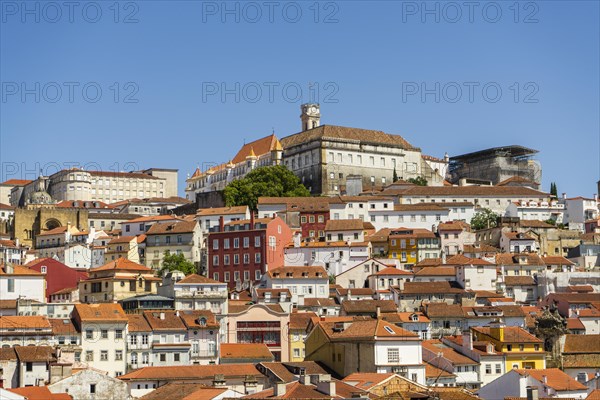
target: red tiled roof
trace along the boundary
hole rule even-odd
[[[225,378],[232,377],[243,377],[248,376],[263,377],[254,364],[242,363],[244,364],[227,364],[205,365],[196,365],[153,367],[144,367],[123,375],[118,378],[125,381],[132,380],[158,380],[162,381],[212,379],[216,374],[223,374]]]
[[[203,276],[196,274],[191,274],[175,283],[178,284],[219,284],[223,285],[223,283]]]
[[[0,185],[13,186],[24,186],[32,182],[31,180],[15,179],[10,179],[0,183]]]
[[[47,386],[27,386],[29,387],[12,388],[7,390],[16,394],[23,396],[28,400],[72,400],[72,398],[69,394],[65,393],[52,393]]]
[[[221,215],[244,214],[248,211],[248,206],[237,206],[235,207],[223,207],[209,208],[199,209],[196,215],[201,216]]]
[[[114,321],[125,322],[127,321],[127,317],[122,308],[119,304],[107,303],[98,303],[94,304],[75,304],[74,310],[82,321],[88,321],[90,322],[94,321],[98,322],[103,321]]]
[[[107,270],[128,271],[153,272],[152,269],[140,264],[134,262],[125,258],[121,257],[116,260],[111,261],[101,266],[95,268],[91,268],[89,272],[109,271]]]
[[[544,382],[544,378],[546,380],[545,385],[557,391],[568,391],[587,390],[587,387],[571,377],[564,372],[557,368],[548,368],[546,369],[513,369],[519,374],[525,376],[529,375],[540,382]]]
[[[270,154],[271,151],[281,146],[276,136],[273,134],[245,144],[238,152],[231,161],[234,165],[246,161],[246,157],[252,155],[259,157],[263,155]]]
[[[261,359],[273,361],[274,360],[274,356],[269,349],[266,344],[262,343],[221,343],[220,348],[220,359]]]

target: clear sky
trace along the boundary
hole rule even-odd
[[[599,1],[478,2],[344,1],[331,2],[297,1],[220,2],[192,1],[1,1],[0,58],[2,89],[0,124],[1,179],[33,178],[41,167],[47,174],[76,163],[91,169],[118,170],[153,167],[178,168],[182,194],[186,176],[198,165],[228,161],[244,143],[272,133],[283,137],[300,131],[300,103],[308,101],[321,102],[321,123],[373,129],[400,134],[426,154],[442,157],[445,152],[454,155],[494,146],[517,144],[540,150],[537,156],[543,167],[543,190],[548,190],[551,181],[570,196],[595,194],[600,172]]]

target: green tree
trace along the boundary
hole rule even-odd
[[[397,182],[398,181],[398,177],[397,172],[395,167],[394,166],[393,175],[393,182]]]
[[[476,230],[489,228],[496,227],[497,223],[498,214],[494,213],[490,208],[485,208],[475,214],[470,223],[472,228]]]
[[[558,197],[558,193],[556,183],[554,182],[552,182],[550,188],[550,194],[555,197],[557,198]]]
[[[419,176],[415,178],[410,178],[409,177],[408,182],[412,183],[416,185],[423,186],[427,186],[428,184],[427,180],[422,176]]]
[[[195,265],[191,261],[187,260],[183,254],[171,254],[168,250],[165,251],[162,263],[161,273],[164,273],[166,271],[172,271],[177,270],[182,272],[186,275],[197,273],[197,269]]]
[[[272,197],[309,197],[310,193],[297,177],[288,169],[284,166],[268,166],[255,169],[243,178],[232,182],[225,188],[224,193],[225,202],[227,206],[237,206],[246,205],[251,209],[256,211],[257,207],[258,198],[263,196]]]

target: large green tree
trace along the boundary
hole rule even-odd
[[[268,166],[258,168],[252,171],[243,178],[232,182],[225,188],[224,193],[225,202],[227,206],[235,206],[246,205],[255,211],[257,207],[258,198],[263,196],[270,197],[307,197],[311,195],[307,189],[293,173],[284,166]]]
[[[494,213],[491,209],[485,208],[475,214],[470,223],[472,228],[476,230],[483,229],[492,228],[496,226],[497,222],[498,214]]]
[[[195,265],[191,261],[187,260],[183,254],[172,254],[167,250],[164,254],[162,265],[161,272],[170,271],[176,270],[182,272],[186,275],[197,273],[197,269]]]

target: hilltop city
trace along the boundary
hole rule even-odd
[[[231,158],[188,172],[184,192],[179,192],[178,169],[162,165],[134,171],[108,172],[70,168],[29,180],[17,176],[0,183],[0,400],[71,400],[132,399],[149,400],[268,399],[540,400],[549,398],[600,400],[600,203],[596,194],[560,193],[560,181],[542,188],[542,166],[536,159],[537,150],[518,145],[506,145],[463,154],[430,156],[401,136],[376,130],[322,124],[319,103],[301,104],[300,131],[279,137],[275,133],[231,148]],[[600,192],[600,182],[590,182],[590,192]]]

